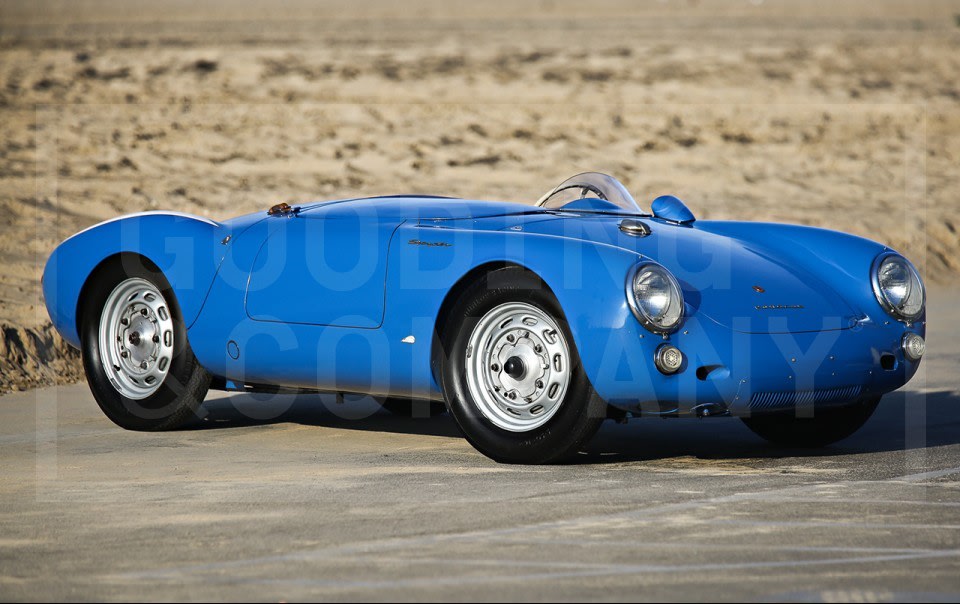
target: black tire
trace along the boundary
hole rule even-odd
[[[480,452],[501,463],[546,464],[562,461],[573,455],[592,438],[607,415],[607,405],[595,392],[584,372],[566,320],[557,300],[535,275],[519,268],[505,268],[490,272],[464,291],[449,314],[440,336],[444,355],[441,371],[441,385],[449,409],[464,436]],[[571,378],[565,395],[555,414],[543,425],[527,432],[512,432],[497,426],[485,417],[471,395],[466,383],[466,348],[474,328],[487,312],[507,302],[524,302],[548,313],[562,330],[570,349]]]
[[[749,429],[759,436],[778,446],[798,448],[813,448],[826,446],[850,436],[862,427],[872,415],[882,398],[878,395],[863,398],[848,406],[816,410],[814,416],[809,418],[797,417],[795,411],[764,414],[742,419]]]
[[[397,416],[416,419],[437,417],[447,412],[445,404],[441,402],[425,400],[417,400],[391,397],[379,401],[382,407]]]
[[[159,431],[176,429],[198,418],[198,411],[209,388],[211,376],[199,363],[189,345],[181,310],[169,283],[162,273],[146,259],[135,255],[124,255],[112,259],[97,269],[83,289],[83,298],[80,302],[80,327],[82,358],[88,383],[95,400],[108,418],[122,428],[139,431]],[[174,326],[173,353],[166,376],[157,390],[146,398],[136,400],[125,396],[111,383],[111,379],[101,359],[99,331],[103,307],[114,288],[124,281],[137,276],[154,284],[163,296]]]

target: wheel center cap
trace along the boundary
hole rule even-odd
[[[521,380],[526,372],[526,369],[523,360],[518,356],[513,356],[508,359],[504,365],[504,370],[509,376],[515,380]]]
[[[131,321],[129,328],[122,335],[128,344],[128,349],[132,360],[137,364],[141,364],[145,361],[150,361],[157,346],[155,341],[157,329],[147,318],[139,317]]]
[[[502,363],[502,372],[500,376],[500,382],[506,391],[516,391],[517,396],[526,398],[534,395],[538,388],[537,382],[544,374],[545,363],[535,351],[535,344],[527,338],[520,338],[514,345],[505,347],[500,351],[499,358]]]

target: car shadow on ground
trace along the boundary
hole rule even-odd
[[[335,395],[319,394],[257,394],[243,393],[206,401],[203,406],[204,415],[203,420],[191,428],[202,430],[213,430],[285,423],[340,429],[461,438],[461,434],[452,418],[447,414],[437,417],[401,417],[386,411],[371,397],[355,395],[346,395],[343,404],[337,404]]]
[[[874,415],[863,428],[852,436],[829,447],[814,449],[781,448],[767,443],[748,430],[739,419],[727,417],[702,419],[650,418],[632,419],[625,425],[607,421],[582,454],[578,455],[573,463],[617,463],[683,457],[721,460],[796,457],[823,457],[935,447],[960,443],[960,392],[938,391],[929,393],[897,392],[886,395]],[[194,429],[203,430],[231,429],[285,423],[349,430],[460,438],[461,434],[449,413],[435,418],[396,416],[382,409],[370,397],[348,397],[343,404],[337,404],[333,395],[278,395],[239,394],[207,401],[204,405],[205,417]]]
[[[960,392],[940,391],[927,393],[896,392],[886,395],[869,421],[852,436],[827,447],[808,449],[778,447],[753,434],[738,418],[674,419],[647,418],[624,426],[607,422],[577,461],[589,463],[639,461],[689,456],[703,459],[722,460],[798,457],[827,457],[936,447],[960,443]]]

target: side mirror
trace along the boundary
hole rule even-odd
[[[678,197],[670,195],[664,195],[655,199],[650,206],[654,217],[679,224],[693,223],[696,220],[693,214]]]

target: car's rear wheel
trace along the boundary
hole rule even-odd
[[[390,397],[379,401],[382,407],[391,413],[400,417],[417,418],[427,418],[436,417],[446,412],[446,407],[444,403],[435,401]]]
[[[178,303],[166,277],[148,261],[140,257],[127,255],[113,259],[98,269],[84,289],[84,297],[81,301],[81,335],[83,363],[89,386],[98,404],[108,418],[121,427],[132,430],[152,431],[175,429],[194,419],[208,389],[211,377],[194,356],[187,340],[186,329]]]
[[[788,447],[809,448],[825,446],[848,437],[861,428],[872,415],[879,403],[881,396],[863,397],[851,405],[815,410],[813,417],[798,417],[795,411],[770,413],[743,419],[744,423],[756,434],[776,445]]]
[[[506,268],[491,273],[467,289],[451,311],[442,337],[445,357],[442,369],[442,386],[450,411],[469,442],[481,452],[497,461],[508,463],[553,463],[569,457],[592,437],[606,416],[606,404],[597,396],[584,373],[570,332],[558,302],[541,281],[529,272],[514,268]]]

